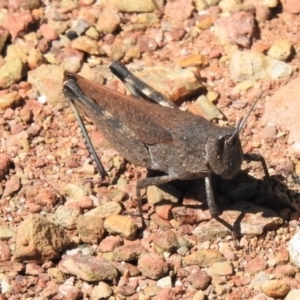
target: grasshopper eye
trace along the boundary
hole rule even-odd
[[[221,154],[222,153],[224,149],[225,145],[225,138],[224,136],[220,136],[217,142],[218,150]]]

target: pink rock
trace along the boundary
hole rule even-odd
[[[168,1],[165,7],[164,13],[171,19],[178,21],[183,21],[189,18],[195,8],[192,4],[192,0],[177,0],[175,1]]]
[[[6,197],[11,195],[17,192],[21,187],[20,179],[15,175],[14,175],[6,182],[5,187],[3,194],[3,197]]]
[[[0,262],[2,262],[9,261],[12,255],[11,252],[10,248],[6,241],[0,241]]]
[[[160,204],[155,206],[155,211],[158,216],[164,219],[169,220],[170,220],[171,216],[171,209],[172,209],[174,205],[167,203],[169,204]]]
[[[162,288],[157,294],[157,299],[164,300],[170,300],[174,299],[175,295],[174,291],[172,289],[168,288]]]
[[[38,265],[35,263],[28,263],[25,268],[25,274],[30,275],[37,275],[42,272],[43,272],[43,268]]]
[[[261,258],[258,257],[251,260],[246,264],[244,268],[246,273],[252,274],[257,273],[266,269],[267,265],[267,261]]]
[[[55,205],[57,201],[57,199],[56,195],[52,190],[45,188],[43,190],[42,188],[36,196],[35,199],[36,204],[39,204],[43,206],[49,206],[51,207]]]
[[[296,0],[281,0],[281,2],[283,6],[283,10],[286,12],[293,14],[299,14],[300,12],[300,1]]]
[[[286,85],[276,91],[274,95],[266,102],[265,107],[264,114],[262,118],[263,122],[274,124],[276,126],[289,131],[289,139],[295,143],[292,147],[292,151],[300,153],[300,117],[299,119],[300,111],[300,77],[298,77],[291,81]]]
[[[47,41],[51,41],[56,39],[58,38],[58,34],[56,32],[52,27],[47,24],[46,25],[45,23],[40,26],[40,30],[42,35]]]
[[[248,12],[241,11],[234,13],[228,17],[218,19],[215,23],[215,33],[218,37],[221,43],[221,44],[225,44],[231,42],[244,47],[250,47],[254,33],[255,27],[255,20],[254,15]]]
[[[6,17],[4,19],[1,24],[4,27],[9,31],[11,35],[13,40],[23,31],[26,29],[29,24],[33,22],[33,18],[31,13],[27,10],[26,10],[14,13],[8,13]]]
[[[145,276],[152,279],[158,279],[164,276],[168,271],[168,266],[164,259],[159,255],[155,253],[145,253],[143,254],[142,254],[138,261],[138,269],[142,272],[143,276]]]
[[[186,279],[187,281],[191,283],[194,288],[198,290],[205,290],[209,285],[211,281],[211,277],[208,275],[206,271],[199,271],[189,275]]]

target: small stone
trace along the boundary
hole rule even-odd
[[[300,299],[300,289],[294,289],[290,291],[284,299],[287,300],[296,300]]]
[[[172,252],[176,251],[176,249],[180,247],[180,245],[178,241],[177,236],[175,232],[171,230],[169,230],[163,233],[163,235],[154,235],[153,240],[154,243],[165,251]]]
[[[205,290],[209,285],[211,281],[211,276],[208,275],[206,271],[197,271],[195,272],[194,272],[188,276],[187,276],[186,280],[191,283],[191,284],[195,289],[200,290]]]
[[[65,185],[63,189],[64,194],[65,194],[69,197],[79,201],[80,200],[85,196],[86,196],[89,194],[89,190],[84,186],[81,186],[73,183],[69,183]]]
[[[173,300],[175,297],[175,291],[174,293],[173,289],[169,288],[163,288],[159,290],[157,294],[157,299],[166,300]]]
[[[56,32],[52,27],[47,24],[46,25],[45,23],[41,25],[39,29],[40,29],[41,33],[46,40],[48,41],[52,41],[58,38],[58,34]]]
[[[21,183],[19,178],[15,175],[14,175],[8,180],[7,180],[3,194],[3,197],[7,197],[12,195],[18,191],[19,191],[21,187]]]
[[[66,275],[61,271],[57,268],[49,268],[47,271],[48,275],[50,276],[53,281],[59,284],[64,283],[66,279]]]
[[[240,0],[225,0],[217,1],[213,0],[209,2],[211,2],[217,4],[217,2],[219,2],[219,6],[223,12],[229,12],[233,11],[236,6],[242,3],[241,2]]]
[[[43,268],[38,265],[35,263],[29,263],[27,264],[26,265],[25,270],[25,274],[30,275],[38,275],[38,274],[43,272]]]
[[[38,263],[51,260],[60,257],[60,252],[68,246],[70,245],[70,241],[65,231],[60,227],[48,221],[43,217],[39,215],[29,215],[19,226],[17,231],[16,238],[16,243],[15,258],[24,262],[29,261]]]
[[[108,6],[109,7],[104,7],[100,12],[99,14],[98,21],[95,27],[99,33],[105,33],[103,34],[112,33],[119,27],[121,21],[117,10],[113,8]]]
[[[102,252],[111,252],[117,247],[121,245],[121,238],[118,236],[108,236],[101,241],[99,245],[99,251]]]
[[[38,91],[40,95],[44,95],[46,98],[48,103],[54,106],[58,109],[64,108],[68,106],[69,104],[67,100],[63,95],[61,90],[56,87],[60,86],[63,79],[63,70],[60,66],[48,65],[44,64],[35,69],[28,72],[28,82]]]
[[[147,194],[148,204],[153,205],[160,202],[164,200],[167,200],[173,203],[178,203],[180,195],[180,192],[174,187],[170,185],[166,184],[165,185],[155,186],[149,186],[147,189]]]
[[[13,12],[8,13],[1,23],[1,25],[7,29],[10,33],[13,41],[17,38],[16,37],[26,29],[27,29],[28,25],[33,22],[33,17],[30,11],[28,10],[23,10],[23,11],[12,13]],[[0,77],[1,79],[1,74]]]
[[[221,262],[225,261],[225,257],[218,251],[213,249],[201,249],[183,258],[183,264],[184,266],[197,265],[201,267],[208,267],[212,265],[217,262]]]
[[[64,272],[78,277],[86,281],[91,282],[96,281],[111,280],[117,277],[118,273],[115,267],[104,259],[103,258],[86,255],[82,256],[79,255],[75,256],[70,256],[66,255],[60,262],[59,269]]]
[[[194,295],[192,299],[193,300],[203,300],[205,299],[205,295],[203,291],[197,291]]]
[[[290,289],[290,287],[285,283],[279,280],[269,280],[271,281],[264,282],[261,287],[261,289],[264,293],[266,295],[269,297],[276,298],[280,298],[285,296],[289,293]]]
[[[93,288],[92,295],[92,299],[95,300],[107,299],[111,296],[113,292],[111,288],[107,283],[103,282],[99,282],[99,284]]]
[[[296,0],[283,0],[279,1],[281,2],[284,11],[293,14],[299,14],[300,12],[300,2]]]
[[[224,262],[217,262],[215,263],[207,269],[207,273],[211,276],[215,275],[222,276],[228,276],[233,275],[233,267],[231,263],[226,261]]]
[[[255,258],[246,263],[245,267],[244,265],[245,271],[245,272],[250,274],[252,275],[259,272],[259,271],[263,271],[267,268],[267,264],[266,260],[258,257],[256,258]]]
[[[25,68],[25,67],[21,59],[17,57],[14,58],[7,61],[4,65],[0,66],[0,89],[2,89],[9,88],[12,84],[17,83],[21,80],[24,74]]]
[[[115,248],[113,252],[113,254],[114,260],[119,261],[127,261],[125,262],[133,261],[137,260],[141,255],[141,254],[145,252],[145,248],[138,242],[134,242],[131,244],[125,245],[118,247]]]
[[[194,7],[191,0],[185,1],[187,0],[178,0],[174,1],[168,1],[165,6],[164,12],[166,16],[167,16],[171,19],[177,21],[183,21],[189,18],[191,15],[194,9]]]
[[[92,244],[102,239],[104,235],[103,220],[101,217],[97,216],[88,216],[80,215],[77,219],[77,231],[78,229],[79,236],[83,242],[88,244]]]
[[[113,201],[105,203],[104,204],[97,207],[91,210],[84,215],[89,216],[98,216],[104,219],[108,218],[110,216],[118,215],[122,212],[122,208],[120,204],[116,202],[111,202]]]
[[[232,14],[228,17],[221,18],[217,19],[214,25],[215,29],[214,32],[217,37],[222,45],[226,45],[230,42],[247,48],[251,46],[253,35],[254,37],[255,23],[255,19],[252,13],[241,11]]]
[[[268,57],[261,53],[245,51],[236,51],[232,56],[229,66],[231,78],[236,82],[240,82],[246,80],[251,80],[255,81],[261,79],[275,79],[288,78],[292,74],[293,70],[291,66],[281,61],[276,60]]]
[[[168,272],[168,266],[167,264],[158,254],[154,253],[143,253],[139,259],[138,262],[138,269],[141,271],[142,275],[155,280],[160,278]]]
[[[285,277],[292,277],[294,276],[296,272],[295,268],[291,265],[279,265],[281,266],[277,266],[274,272],[275,278],[277,279],[281,279]]]
[[[205,221],[211,220],[212,218],[211,214],[210,214],[209,210],[203,210],[199,208],[195,208],[184,206],[180,206],[172,208],[172,213],[174,218],[181,224],[193,224]]]
[[[76,228],[77,219],[80,213],[78,209],[75,209],[67,207],[63,205],[59,205],[54,215],[54,217],[55,223],[67,229],[71,230]]]
[[[296,232],[294,236],[293,236],[289,242],[288,247],[289,254],[291,261],[297,265],[299,268],[300,264],[300,232]]]
[[[119,215],[112,215],[114,216],[110,216],[105,220],[104,225],[105,230],[109,232],[111,234],[120,234],[122,238],[129,239],[134,239],[135,236],[137,232],[137,227],[131,219],[127,217]]]
[[[0,241],[0,262],[10,261],[12,254],[9,246],[7,242],[5,241]]]
[[[290,56],[292,52],[292,46],[290,42],[286,40],[277,40],[274,42],[273,43],[268,51],[267,55],[272,58],[275,59],[282,61],[286,61]]]
[[[14,235],[14,231],[8,227],[2,226],[0,226],[0,240],[7,240],[13,237]]]
[[[157,284],[156,285],[162,288],[172,288],[172,280],[170,276],[166,276],[168,277],[164,277],[157,280]]]
[[[72,47],[78,50],[80,50],[89,54],[94,55],[98,55],[99,53],[99,47],[97,41],[96,41],[92,39],[87,36],[80,36],[72,41],[71,44]]]
[[[130,1],[110,0],[102,0],[101,3],[105,6],[112,6],[121,12],[126,12],[130,13],[137,12],[151,12],[155,10],[156,9],[156,5],[154,4],[152,0],[134,1]]]
[[[208,61],[207,57],[204,57],[206,56],[199,54],[195,54],[197,55],[193,55],[180,59],[178,63],[181,68],[184,68],[192,66],[203,66],[207,65]]]

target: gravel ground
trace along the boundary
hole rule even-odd
[[[223,299],[227,300],[244,299],[262,300],[279,299],[300,299],[300,275],[297,258],[298,245],[289,248],[289,241],[296,233],[300,215],[299,177],[300,167],[300,58],[300,3],[295,0],[194,0],[145,0],[141,1],[127,0],[65,0],[61,1],[39,0],[0,0],[0,192],[1,196],[0,235],[0,299],[163,299]],[[222,214],[219,221],[212,218],[207,207],[203,180],[174,182],[160,187],[152,186],[142,192],[145,228],[137,215],[136,182],[148,174],[144,168],[129,163],[108,143],[89,118],[84,118],[84,122],[108,175],[107,181],[101,181],[68,102],[62,93],[63,73],[67,70],[122,93],[129,93],[121,82],[109,72],[109,65],[114,60],[120,60],[137,76],[164,94],[182,109],[201,116],[220,126],[234,126],[238,119],[245,116],[256,99],[261,96],[240,137],[244,152],[259,152],[266,160],[271,179],[266,181],[261,165],[256,162],[244,163],[240,174],[230,182],[215,177],[215,194]]]

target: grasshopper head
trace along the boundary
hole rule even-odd
[[[241,165],[243,161],[243,152],[241,144],[238,133],[238,129],[230,128],[218,128],[215,133],[215,134],[209,137],[206,143],[205,149],[206,153],[206,158],[209,166],[214,173],[220,176],[225,179],[230,179],[235,176],[240,169]]]
[[[244,154],[239,137],[240,132],[245,126],[247,120],[261,96],[262,96],[262,92],[252,105],[246,116],[238,121],[235,128],[221,127],[217,128],[214,132],[208,139],[205,146],[206,158],[207,164],[211,171],[225,179],[230,179],[234,177],[240,169],[244,158]]]

